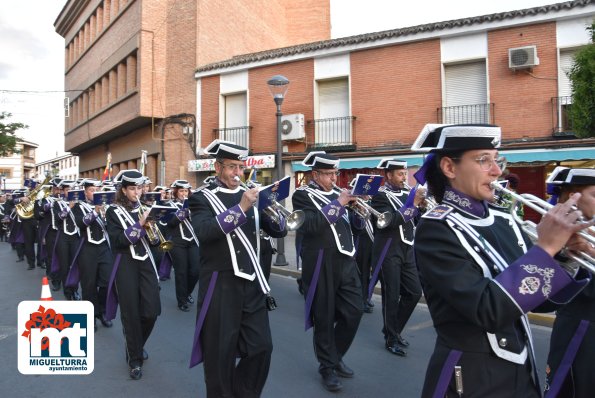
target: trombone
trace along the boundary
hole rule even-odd
[[[169,251],[173,248],[173,242],[166,240],[158,226],[156,224],[154,220],[147,219],[144,226],[148,238],[151,243],[159,242],[159,249],[164,252]],[[139,217],[143,217],[148,208],[140,202],[140,197],[136,197],[140,205],[139,210]]]
[[[352,207],[355,212],[361,217],[365,219],[369,219],[373,215],[376,219],[376,225],[378,229],[383,229],[390,225],[393,216],[389,211],[381,213],[376,210],[360,197],[356,197],[356,203]],[[333,188],[339,193],[343,190],[335,184],[333,184]]]
[[[264,209],[264,211],[275,223],[280,224],[283,216],[286,220],[286,229],[289,231],[297,230],[305,221],[305,213],[301,210],[296,210],[291,212],[287,209],[275,199],[271,199],[271,205]],[[248,190],[248,189],[257,188],[257,185],[252,180],[248,180],[248,183],[243,183],[237,175],[233,178],[243,187]]]
[[[546,201],[531,194],[519,194],[502,186],[496,181],[492,181],[489,186],[495,190],[500,191],[508,195],[512,198],[511,202],[510,213],[515,222],[517,222],[523,230],[529,237],[532,241],[536,241],[538,237],[536,224],[529,220],[524,220],[519,217],[516,212],[517,202],[521,203],[542,215],[546,213],[554,206]],[[565,251],[565,255],[578,263],[582,267],[588,270],[592,273],[595,273],[595,258],[584,252],[573,253],[569,251]],[[583,230],[577,234],[587,240],[591,245],[595,245],[595,237]],[[595,228],[591,227],[587,230],[595,233]]]

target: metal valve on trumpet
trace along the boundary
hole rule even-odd
[[[173,248],[173,242],[166,239],[163,235],[161,231],[154,220],[149,220],[147,219],[144,226],[147,236],[147,237],[151,243],[159,242],[159,250],[164,252],[169,251]],[[140,204],[139,211],[139,217],[143,218],[141,217],[149,210],[146,206],[141,203],[139,198],[138,200]]]
[[[376,210],[360,197],[357,197],[356,202],[352,207],[355,212],[361,217],[365,219],[369,219],[373,215],[376,219],[376,224],[377,228],[382,229],[387,227],[390,223],[392,219],[392,215],[389,211],[381,213]],[[333,188],[339,193],[343,190],[335,184],[333,184]]]
[[[265,213],[277,224],[281,224],[281,217],[286,218],[286,224],[285,228],[289,231],[297,230],[305,221],[305,213],[301,210],[296,210],[291,212],[276,200],[272,198],[271,205],[264,209]],[[242,182],[238,175],[233,178],[243,187],[248,190],[248,189],[257,188],[256,184],[251,179],[246,183]]]

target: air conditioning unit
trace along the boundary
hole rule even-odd
[[[537,56],[537,50],[536,46],[525,46],[527,47],[511,48],[508,50],[509,54],[509,68],[513,70],[522,69],[527,69],[539,65],[539,59]]]
[[[304,119],[304,114],[291,114],[282,116],[281,126],[282,130],[282,140],[300,140],[305,138]]]

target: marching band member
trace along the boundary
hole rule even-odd
[[[322,151],[308,153],[302,164],[312,168],[312,181],[296,190],[292,197],[293,209],[305,211],[305,221],[300,229],[303,233],[301,252],[302,266],[302,281],[306,299],[305,308],[306,328],[314,326],[314,346],[324,387],[330,391],[338,391],[343,387],[337,376],[351,378],[355,373],[345,364],[343,360],[356,334],[363,311],[363,300],[361,286],[354,257],[355,249],[349,221],[345,206],[357,199],[345,190],[338,192],[333,189],[337,180],[339,159]]]
[[[31,201],[27,195],[27,188],[24,189],[16,190],[14,192],[21,196],[19,197],[13,197],[13,203],[15,206],[15,210],[12,216],[13,222],[10,237],[16,248],[18,258],[17,262],[25,261],[24,260],[26,256],[29,271],[35,268],[35,250],[34,246],[36,237],[37,223],[34,218],[22,218],[17,209],[19,204],[26,205]]]
[[[405,348],[410,344],[400,335],[419,301],[422,292],[417,269],[414,262],[413,253],[413,240],[415,225],[419,212],[418,208],[424,200],[424,192],[417,189],[415,193],[404,190],[404,185],[407,180],[407,162],[396,159],[382,159],[377,168],[384,170],[385,184],[373,198],[371,206],[380,213],[389,212],[392,216],[390,224],[385,228],[376,230],[372,258],[372,263],[374,270],[370,285],[367,293],[369,298],[373,292],[373,288],[379,275],[381,283],[382,311],[384,324],[382,330],[385,340],[385,348],[393,354],[400,356],[406,356]]]
[[[584,290],[577,295],[572,301],[558,310],[551,335],[550,348],[546,371],[546,397],[590,397],[593,392],[593,382],[595,375],[593,367],[593,358],[595,358],[595,281],[591,280]],[[554,190],[559,202],[564,204],[574,192],[580,192],[581,196],[576,205],[586,219],[593,219],[595,215],[595,169],[557,167],[548,179],[548,188]],[[587,243],[580,248],[594,259],[595,251],[593,244]]]
[[[6,236],[8,223],[9,221],[9,216],[8,218],[5,211],[6,199],[6,194],[2,193],[1,195],[0,193],[0,224],[1,222],[0,229],[0,242],[4,242],[7,240]]]
[[[152,257],[149,245],[159,243],[148,241],[145,228],[149,211],[140,214],[141,208],[140,199],[144,178],[138,170],[121,170],[114,180],[118,184],[115,201],[106,211],[107,229],[109,239],[115,259],[108,287],[108,297],[106,307],[106,319],[110,320],[114,319],[118,303],[121,310],[121,320],[125,338],[126,359],[129,367],[129,375],[133,380],[141,379],[143,362],[149,358],[144,347],[161,312],[158,277],[155,263]]]
[[[112,322],[105,317],[105,313],[107,294],[107,288],[113,263],[113,258],[105,223],[101,216],[101,205],[94,205],[93,198],[94,194],[101,185],[100,181],[89,179],[84,179],[79,183],[84,189],[85,201],[77,202],[72,210],[77,226],[81,232],[81,240],[77,258],[73,260],[71,267],[75,267],[78,259],[82,299],[93,303],[95,312],[95,319],[99,319],[104,327],[112,327]]]
[[[272,237],[282,237],[287,233],[281,226],[274,223],[265,213],[255,210],[254,206],[258,198],[258,188],[246,189],[239,183],[245,169],[244,160],[248,153],[248,149],[230,142],[215,140],[206,148],[206,152],[215,158],[215,168],[217,176],[209,185],[190,196],[189,205],[193,227],[200,244],[199,297],[197,301],[199,312],[195,333],[191,362],[192,367],[204,360],[204,374],[208,397],[257,397],[261,394],[269,372],[272,344],[267,308],[272,309],[274,304],[269,295],[270,289],[259,263],[258,255],[259,225]],[[237,354],[241,359],[236,362]]]
[[[167,230],[169,238],[173,243],[173,247],[170,251],[174,270],[176,295],[178,307],[181,311],[187,312],[190,310],[189,305],[193,303],[192,293],[198,281],[199,273],[199,246],[198,241],[191,224],[189,208],[183,206],[188,197],[191,186],[186,180],[176,180],[171,185],[173,197],[171,203],[179,209],[175,214],[167,223]]]
[[[80,300],[80,296],[77,290],[78,286],[67,286],[66,280],[79,245],[80,233],[71,210],[75,203],[66,201],[67,194],[74,185],[74,181],[62,180],[57,184],[61,191],[61,199],[53,201],[52,207],[55,219],[54,220],[59,232],[56,238],[54,254],[57,256],[58,266],[57,270],[54,262],[52,265],[52,272],[58,272],[60,280],[63,286],[64,297],[68,300]]]
[[[414,250],[428,306],[438,337],[427,370],[422,396],[509,397],[539,397],[541,393],[534,362],[531,334],[526,312],[537,310],[552,310],[549,305],[538,308],[541,304],[565,302],[583,288],[588,279],[575,280],[552,258],[574,234],[590,224],[576,224],[580,214],[570,210],[581,194],[574,195],[566,204],[556,206],[547,213],[537,227],[538,239],[534,247],[509,214],[487,207],[495,194],[490,184],[501,175],[503,166],[498,156],[501,134],[500,127],[487,125],[427,125],[414,144],[413,150],[432,151],[415,177],[421,185],[427,181],[430,193],[440,204],[422,216],[416,231]]]
[[[55,252],[57,238],[61,224],[53,205],[60,195],[61,190],[59,186],[62,179],[57,176],[49,181],[51,188],[51,195],[36,202],[34,209],[37,218],[45,221],[39,223],[41,230],[39,236],[44,241],[47,255],[46,266],[46,274],[50,281],[52,291],[59,291],[61,286],[61,281],[59,273],[59,264],[57,256]]]

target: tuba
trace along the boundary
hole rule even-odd
[[[25,204],[20,203],[15,206],[18,216],[22,219],[29,219],[33,217],[34,213],[34,204],[36,200],[42,199],[50,195],[50,191],[42,187],[50,181],[51,177],[49,174],[42,183],[41,183],[28,194],[29,202]]]

